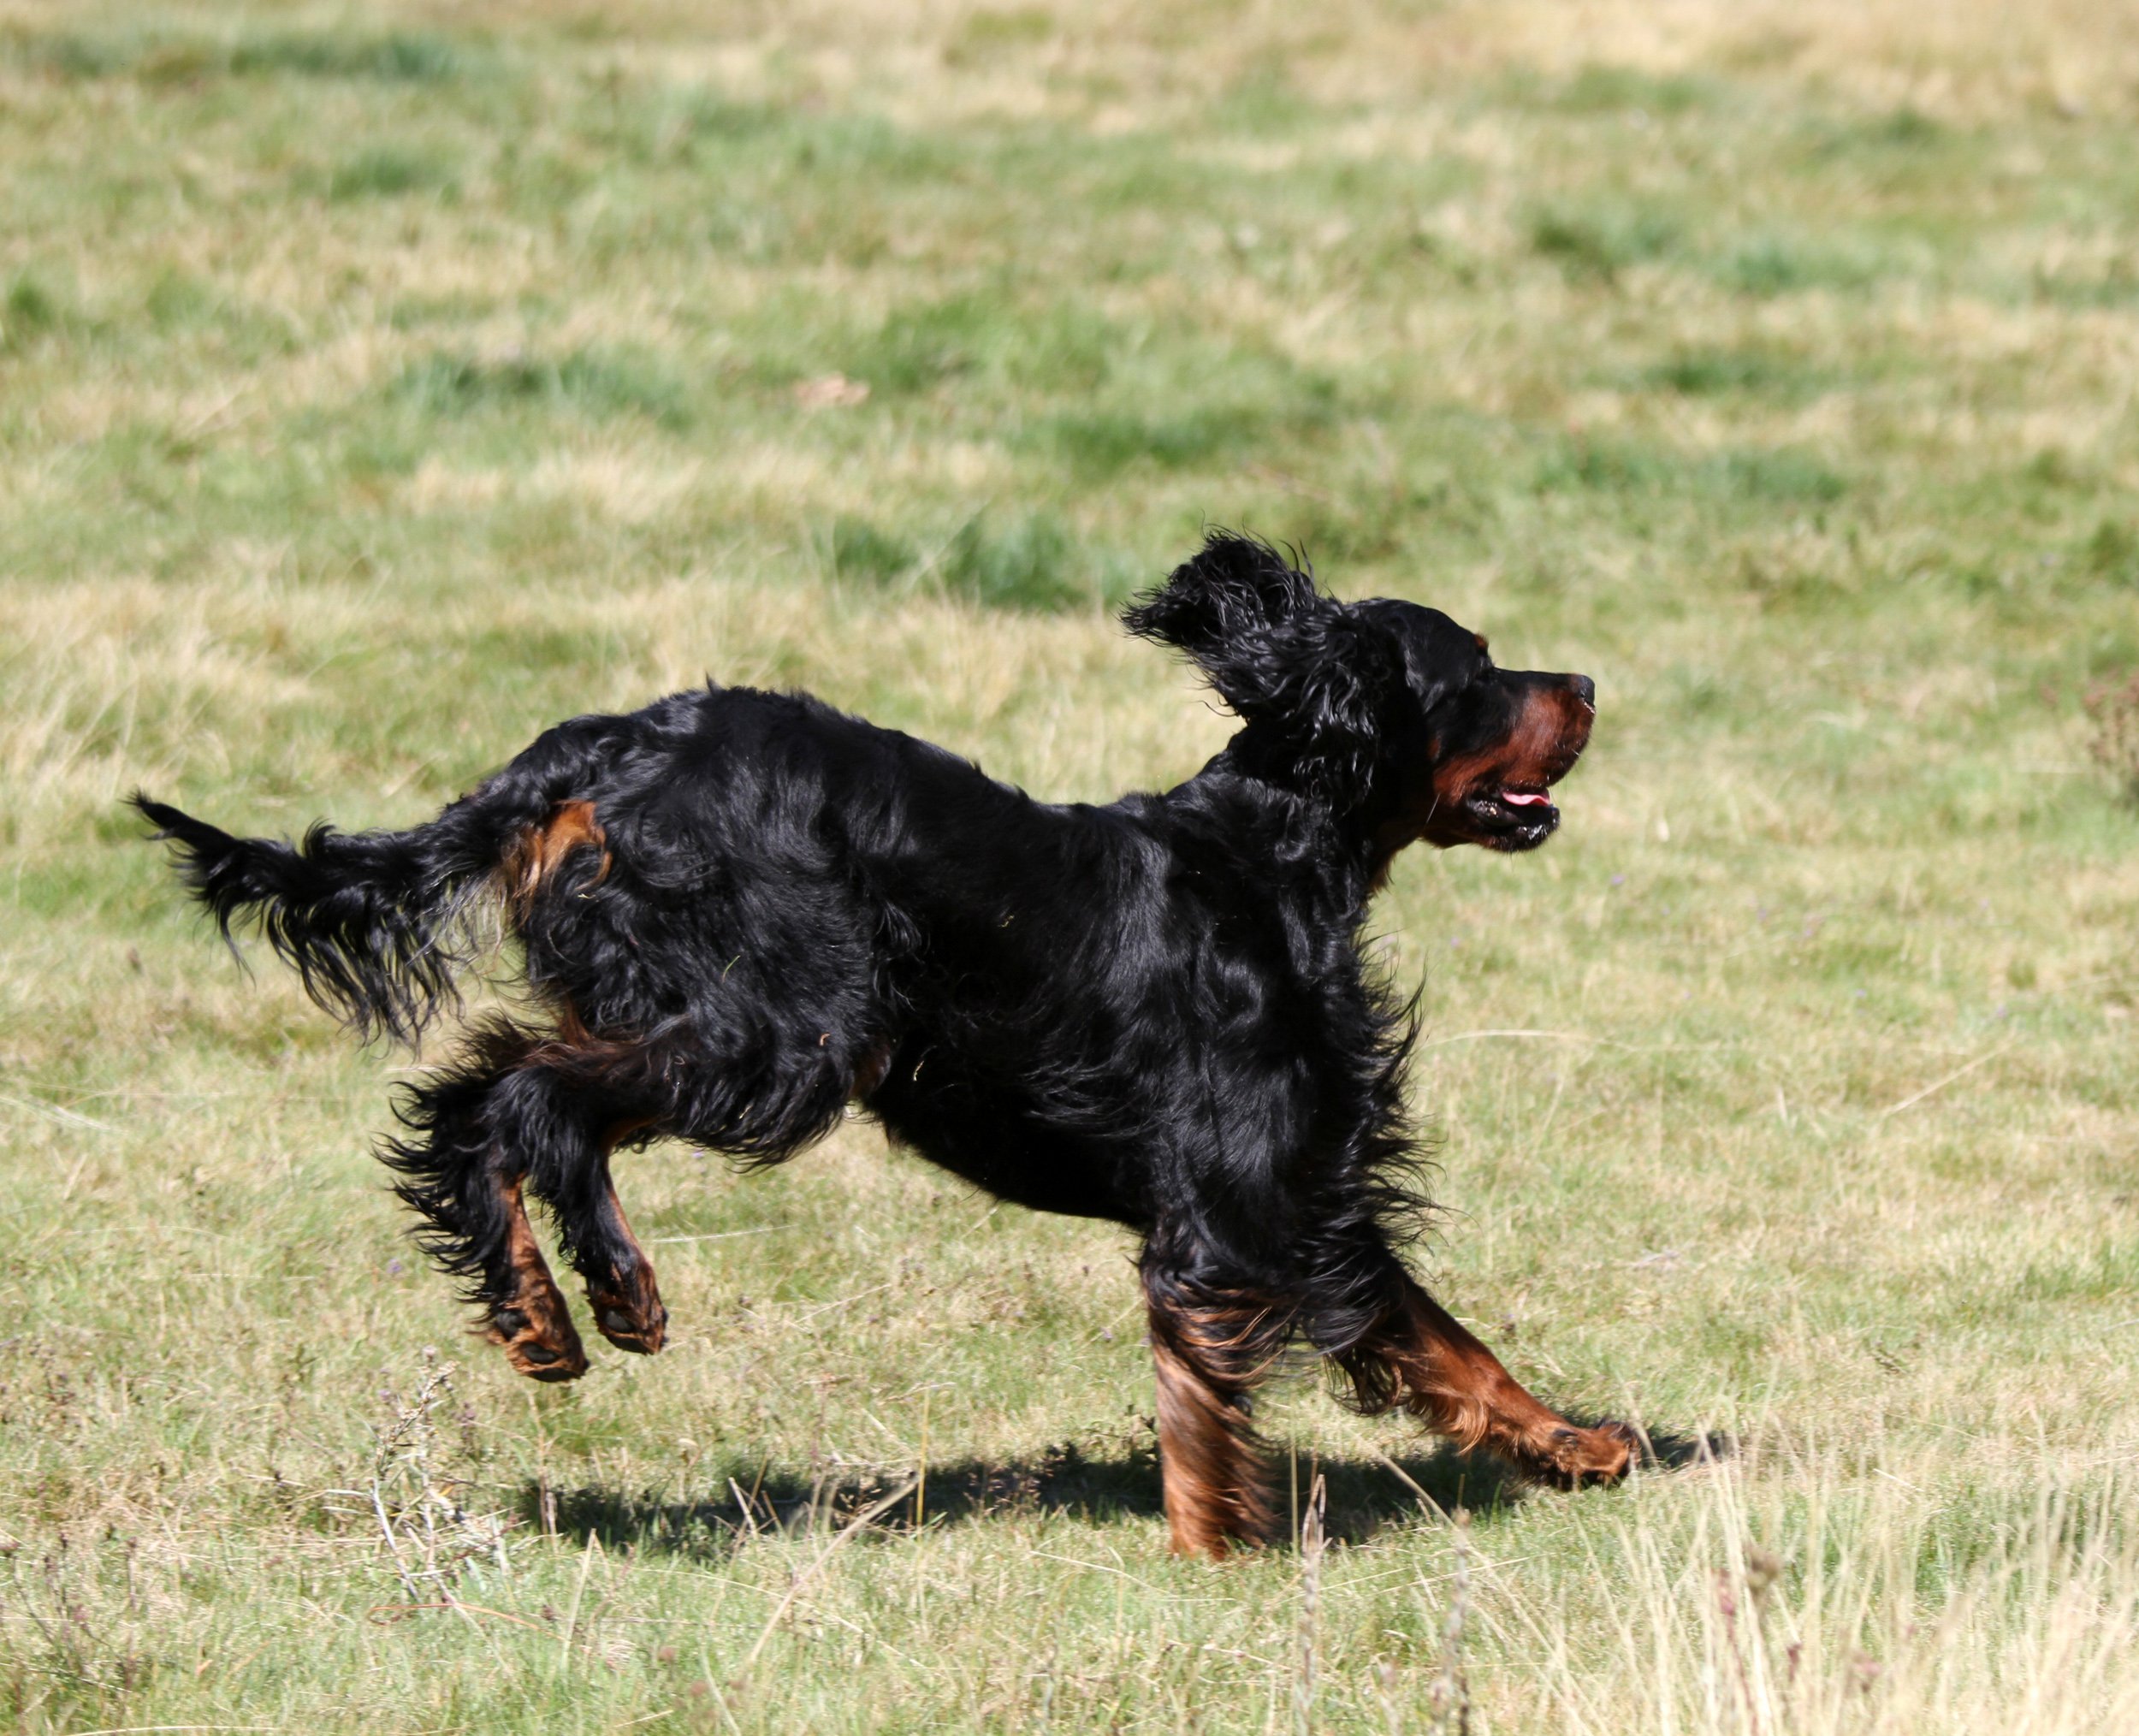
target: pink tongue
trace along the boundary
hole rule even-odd
[[[1541,793],[1524,792],[1504,789],[1502,799],[1510,806],[1549,805],[1548,797]]]

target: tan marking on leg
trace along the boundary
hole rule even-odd
[[[536,1379],[554,1382],[574,1379],[585,1372],[589,1363],[563,1295],[556,1285],[525,1214],[521,1182],[517,1179],[500,1185],[508,1218],[507,1254],[516,1278],[513,1295],[494,1310],[483,1335],[503,1348],[514,1370]]]
[[[1233,1356],[1252,1320],[1227,1312],[1194,1312],[1153,1309],[1151,1313],[1163,1492],[1173,1552],[1222,1560],[1234,1547],[1254,1547],[1263,1543],[1272,1524],[1263,1463],[1249,1416],[1248,1394],[1261,1369],[1238,1371]]]
[[[1419,1287],[1407,1282],[1403,1300],[1378,1330],[1344,1360],[1365,1363],[1366,1378],[1354,1372],[1362,1408],[1372,1411],[1400,1406],[1466,1450],[1483,1447],[1533,1478],[1564,1484],[1618,1480],[1631,1466],[1636,1437],[1621,1424],[1579,1428],[1550,1409],[1520,1385],[1486,1347]]]

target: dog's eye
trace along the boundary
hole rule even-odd
[[[1493,671],[1490,661],[1481,659],[1459,678],[1450,680],[1437,694],[1431,697],[1429,708],[1431,713],[1437,714],[1444,708],[1461,700],[1476,688]]]

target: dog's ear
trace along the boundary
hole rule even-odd
[[[1218,531],[1209,536],[1201,552],[1123,612],[1123,620],[1130,633],[1183,649],[1201,668],[1233,712],[1283,743],[1309,782],[1339,802],[1362,797],[1374,762],[1383,706],[1403,678],[1401,654],[1393,637],[1378,623],[1321,594],[1312,578],[1264,542]]]
[[[1217,677],[1217,671],[1206,651],[1216,651],[1241,634],[1270,628],[1286,619],[1331,605],[1318,591],[1311,575],[1295,567],[1272,547],[1259,540],[1214,530],[1198,554],[1176,569],[1162,585],[1136,599],[1123,613],[1123,624],[1132,634],[1183,649]]]

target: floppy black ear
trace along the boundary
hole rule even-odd
[[[1180,648],[1211,669],[1206,649],[1215,649],[1242,632],[1270,628],[1284,619],[1330,604],[1318,590],[1310,574],[1296,569],[1273,548],[1259,540],[1214,530],[1198,554],[1176,568],[1162,585],[1135,600],[1121,617],[1131,634]]]
[[[1350,612],[1363,621],[1385,630],[1393,643],[1417,712],[1422,715],[1437,708],[1449,695],[1474,679],[1479,666],[1474,636],[1439,612],[1393,599],[1366,599],[1349,606]],[[1436,631],[1419,631],[1420,621],[1438,624]]]
[[[1196,661],[1232,711],[1285,746],[1309,782],[1337,800],[1358,799],[1372,774],[1383,704],[1402,678],[1401,653],[1384,627],[1320,593],[1311,577],[1259,541],[1217,531],[1209,536],[1202,551],[1123,613],[1123,625],[1135,635],[1177,647]]]

